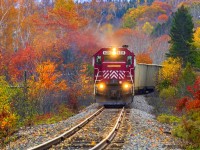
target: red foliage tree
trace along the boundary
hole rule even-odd
[[[10,63],[8,67],[8,71],[11,78],[15,80],[13,81],[18,81],[22,80],[23,76],[23,73],[25,70],[32,74],[35,70],[35,64],[36,56],[35,51],[31,48],[33,47],[27,46],[25,49],[17,51],[12,57]]]
[[[163,23],[167,21],[169,17],[165,14],[161,14],[163,15],[158,16],[158,21],[161,23]]]
[[[190,86],[189,85],[187,89],[192,95],[191,99],[190,97],[184,97],[178,101],[177,105],[176,106],[177,110],[180,111],[184,109],[186,109],[188,111],[195,109],[199,109],[200,107],[200,77],[197,77],[196,81],[195,81],[194,85]]]

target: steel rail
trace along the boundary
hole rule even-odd
[[[52,139],[48,141],[34,147],[28,148],[28,150],[42,150],[47,149],[52,147],[52,145],[55,145],[61,142],[65,139],[69,137],[79,130],[89,122],[96,116],[102,112],[104,108],[103,106],[102,108],[101,108],[93,114],[80,123],[69,130],[65,132],[59,136]]]
[[[88,150],[99,150],[104,149],[110,142],[111,144],[111,142],[115,136],[117,132],[121,122],[124,111],[124,107],[123,107],[118,118],[116,123],[112,130],[109,134],[109,135],[96,145],[92,148]]]

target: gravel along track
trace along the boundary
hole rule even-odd
[[[168,129],[172,128],[172,127],[166,124],[159,123],[156,119],[155,116],[151,114],[151,112],[153,107],[149,105],[148,104],[146,98],[143,96],[135,96],[134,99],[133,107],[130,111],[130,116],[129,116],[131,124],[131,129],[128,133],[127,136],[126,141],[122,149],[125,150],[180,150],[184,149],[183,146],[186,143],[180,139],[175,137],[171,134],[167,134],[163,132],[166,128],[168,132]]]
[[[88,149],[93,147],[107,136],[114,126],[117,119],[119,115],[121,109],[105,109],[103,112],[96,117],[79,131],[69,138],[65,140],[61,143],[57,145],[52,147],[51,150],[56,149],[65,149],[69,150],[80,149]]]
[[[34,126],[30,128],[29,127],[25,129],[23,128],[21,129],[12,136],[17,138],[18,139],[10,143],[5,147],[4,146],[3,150],[25,150],[31,147],[33,147],[43,143],[49,140],[58,136],[66,131],[70,129],[74,126],[78,124],[95,112],[101,107],[97,104],[93,104],[87,107],[78,114],[67,119],[54,124],[48,124]]]
[[[148,105],[146,98],[143,96],[135,96],[132,105],[132,109],[128,109],[129,111],[122,120],[122,122],[115,137],[107,147],[106,149],[111,149],[136,150],[161,150],[176,149],[178,150],[183,149],[184,141],[174,137],[170,134],[166,134],[161,131],[161,129],[170,128],[168,125],[162,124],[156,121],[155,116],[150,113],[154,110],[152,106]],[[3,149],[13,150],[24,150],[34,146],[38,145],[59,135],[70,129],[74,126],[81,122],[87,117],[99,109],[99,104],[93,104],[88,107],[78,114],[68,119],[54,124],[34,126],[35,127],[20,130],[12,136],[14,136],[18,139],[12,142]],[[110,113],[106,114],[106,118],[102,112],[102,116],[98,122],[93,120],[89,122],[94,124],[92,133],[84,135],[84,132],[88,132],[89,128],[83,130],[79,132],[80,138],[78,138],[82,140],[87,139],[91,140],[86,144],[94,146],[98,143],[96,142],[94,137],[97,136],[99,137],[99,133],[105,132],[101,138],[103,138],[107,135],[109,131],[103,131],[101,125],[106,123],[109,119]],[[70,149],[70,143],[67,143],[68,147],[64,148],[63,142],[60,146],[60,148],[53,148],[56,149]],[[112,125],[114,125],[116,121],[112,121]],[[72,138],[76,136],[74,134]],[[72,146],[71,149],[75,149]],[[124,146],[121,148],[122,144]],[[86,138],[83,137],[86,135]]]
[[[122,149],[123,146],[126,141],[128,131],[129,133],[130,131],[130,126],[131,126],[129,117],[130,113],[130,109],[126,109],[124,114],[119,128],[116,135],[112,141],[106,148],[108,150],[118,150]]]

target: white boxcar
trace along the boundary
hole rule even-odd
[[[135,85],[134,83],[135,94],[141,93],[145,93],[147,91],[153,91],[155,89],[156,81],[156,80],[158,76],[158,72],[161,67],[162,67],[161,65],[149,64],[144,64],[140,63],[142,64],[136,64],[135,69]]]

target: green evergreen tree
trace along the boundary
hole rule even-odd
[[[189,63],[194,64],[194,58],[193,60],[194,55],[194,52],[192,44],[193,42],[193,31],[194,25],[192,21],[192,17],[189,13],[187,9],[183,6],[182,6],[177,10],[179,11],[175,12],[172,22],[172,24],[170,32],[170,38],[171,36],[170,44],[171,44],[169,52],[167,55],[169,57],[178,57],[182,58],[183,62],[183,66],[185,66],[187,62],[191,62]]]

